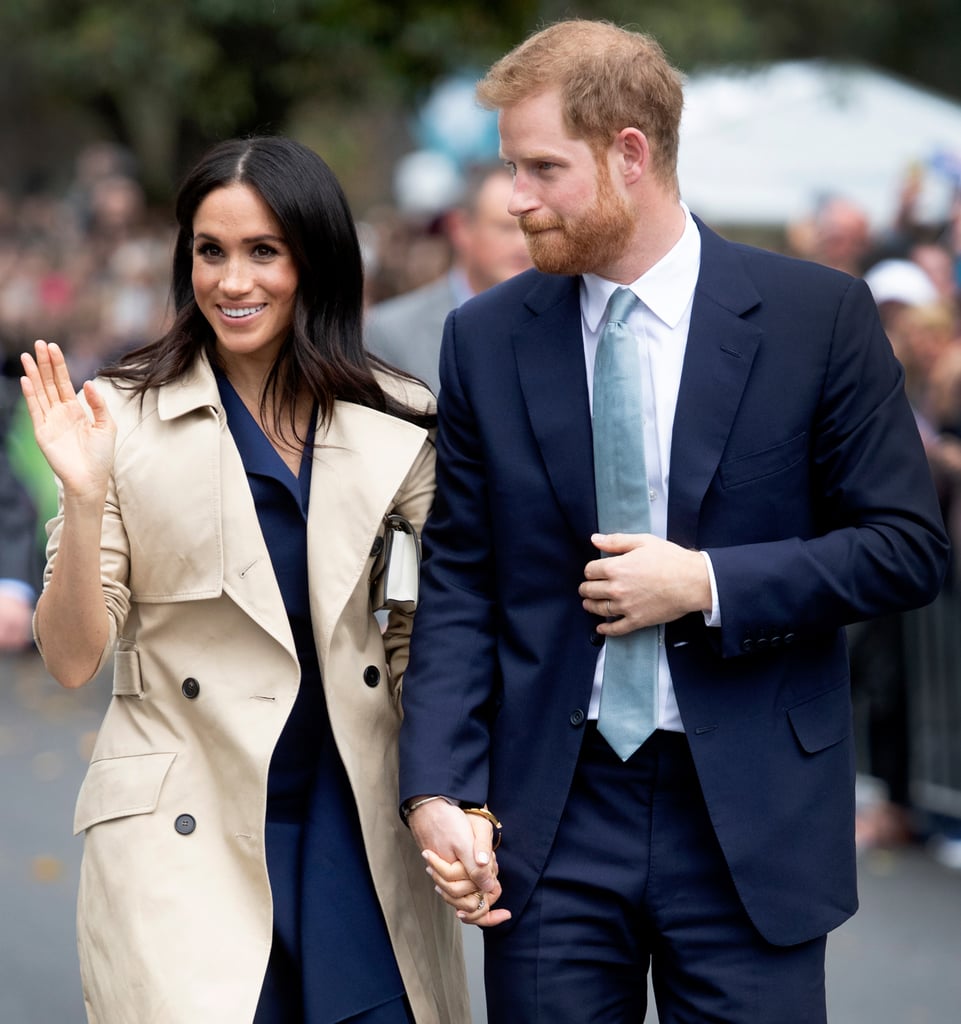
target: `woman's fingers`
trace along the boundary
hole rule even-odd
[[[47,346],[50,357],[54,383],[58,397],[62,401],[73,401],[76,397],[76,391],[70,377],[64,356],[62,351],[56,343],[51,343]]]
[[[31,397],[35,399],[37,410],[45,413],[55,405],[72,402],[76,396],[62,351],[56,344],[39,340],[35,342],[34,355],[27,353],[21,354],[21,362],[29,388],[22,382],[21,386],[28,403]]]
[[[435,890],[456,912],[458,918],[462,923],[490,927],[498,925],[511,918],[510,910],[493,909],[502,892],[500,884],[496,883],[491,891],[486,893],[479,891],[468,875],[463,864],[459,862],[452,863],[445,860],[432,851],[426,850],[423,854],[428,863],[428,871],[435,883]],[[496,877],[496,858],[491,866]]]

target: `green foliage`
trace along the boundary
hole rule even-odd
[[[287,130],[292,118],[313,106],[349,118],[359,134],[390,119],[399,126],[438,77],[465,67],[484,67],[539,25],[568,16],[601,17],[653,32],[674,62],[686,72],[707,65],[815,55],[866,60],[955,95],[961,94],[956,68],[961,36],[961,4],[953,0],[849,0],[845,6],[826,0],[654,0],[641,4],[634,0],[4,0],[0,7],[0,37],[5,41],[5,61],[0,70],[0,143],[8,149],[11,126],[42,120],[52,110],[75,111],[77,122],[94,116],[104,132],[133,147],[155,196],[168,191],[183,166],[214,138],[258,130]],[[19,161],[29,158],[29,140],[17,139]]]

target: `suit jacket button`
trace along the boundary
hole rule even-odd
[[[783,640],[784,644],[788,645],[794,642],[795,638],[795,633],[785,633]]]
[[[380,678],[380,670],[375,666],[371,665],[366,668],[363,675],[364,681],[369,687],[375,687],[379,684]]]
[[[196,822],[193,816],[186,814],[180,814],[175,821],[175,830],[182,835],[189,835],[196,829]]]
[[[188,677],[183,681],[181,689],[184,696],[189,699],[194,699],[199,695],[200,689],[199,681],[192,677]]]
[[[571,713],[569,719],[571,726],[578,727],[584,723],[586,716],[582,709],[578,708]]]
[[[591,645],[597,647],[601,647],[605,642],[605,637],[594,630],[589,637]]]
[[[760,649],[765,649],[769,646],[770,642],[767,638],[762,637],[758,639],[756,646]]]
[[[754,645],[753,641],[749,638],[745,638],[741,644],[741,650],[746,653],[751,651],[753,649]]]

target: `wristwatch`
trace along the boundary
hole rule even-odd
[[[413,799],[405,801],[401,806],[400,811],[402,818],[405,824],[409,824],[409,818],[412,812],[422,805],[435,800],[442,800],[448,804],[462,809],[477,808],[482,805],[457,800],[440,794]]]
[[[490,810],[480,804],[457,800],[443,795],[438,794],[405,801],[401,806],[400,811],[404,823],[409,827],[409,817],[418,807],[435,800],[442,800],[449,805],[460,808],[465,814],[477,815],[482,817],[489,822],[492,828],[492,850],[496,850],[501,843],[503,831],[502,824]]]

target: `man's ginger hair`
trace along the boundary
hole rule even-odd
[[[648,139],[655,176],[677,194],[677,158],[683,95],[681,73],[669,63],[659,43],[650,35],[625,29],[605,21],[574,19],[563,21],[539,31],[497,61],[477,85],[477,100],[487,109],[499,110],[557,87],[560,91],[565,124],[572,137],[585,139],[598,155],[612,143],[618,132],[627,127],[637,127]]]

